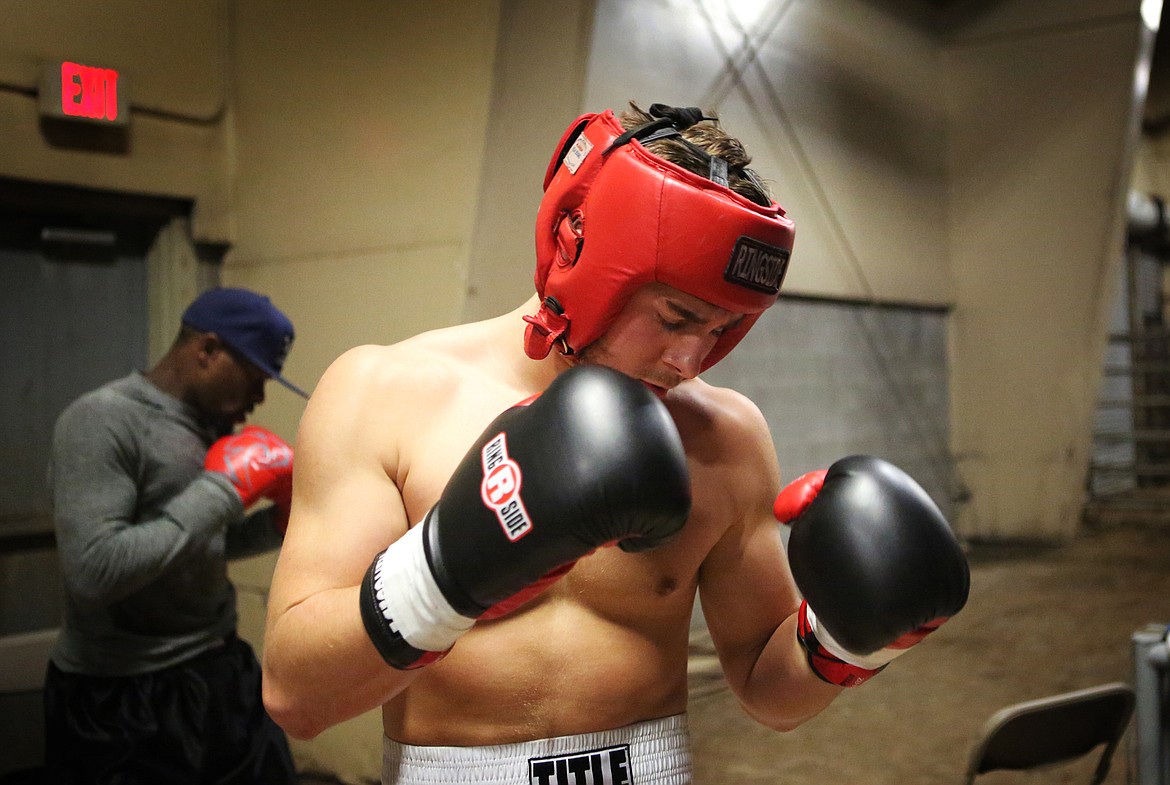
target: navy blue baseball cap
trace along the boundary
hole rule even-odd
[[[307,393],[283,377],[280,373],[295,336],[291,320],[273,305],[268,297],[246,289],[221,287],[204,292],[190,304],[181,319],[183,324],[201,332],[215,333],[224,343],[247,359],[268,376],[304,398],[309,398]]]

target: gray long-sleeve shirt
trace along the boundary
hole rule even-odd
[[[54,431],[49,473],[57,540],[65,586],[65,619],[51,659],[64,671],[118,677],[147,672],[181,662],[218,644],[237,627],[236,598],[226,570],[227,558],[260,552],[278,545],[268,509],[245,517],[241,501],[225,476],[203,470],[204,455],[219,433],[199,420],[194,409],[160,391],[137,371],[77,398],[58,418]]]

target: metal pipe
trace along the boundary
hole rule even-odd
[[[1137,785],[1168,785],[1170,774],[1170,726],[1164,720],[1167,695],[1167,672],[1170,665],[1170,651],[1167,646],[1167,625],[1152,624],[1132,634],[1132,647],[1134,668],[1136,752]]]

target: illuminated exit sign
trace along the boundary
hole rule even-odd
[[[129,120],[129,109],[124,81],[118,71],[112,68],[96,67],[69,61],[60,61],[45,66],[42,75],[39,97],[39,109],[42,116],[108,125],[126,125]]]

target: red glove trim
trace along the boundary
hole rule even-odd
[[[480,616],[478,620],[492,620],[497,619],[514,611],[542,593],[572,569],[577,561],[573,561],[555,569],[521,591],[504,599],[490,607]]]
[[[799,641],[805,650],[810,667],[821,680],[834,685],[844,687],[859,686],[880,672],[884,667],[872,670],[859,667],[843,661],[826,650],[817,639],[806,616],[807,602],[802,601],[799,611],[797,636]]]
[[[827,470],[821,469],[806,473],[790,483],[782,489],[775,500],[773,509],[774,515],[779,521],[786,524],[799,517],[820,492],[827,474]]]
[[[925,637],[939,628],[950,617],[939,617],[921,626],[910,632],[903,635],[888,645],[888,649],[908,649],[922,641]]]

